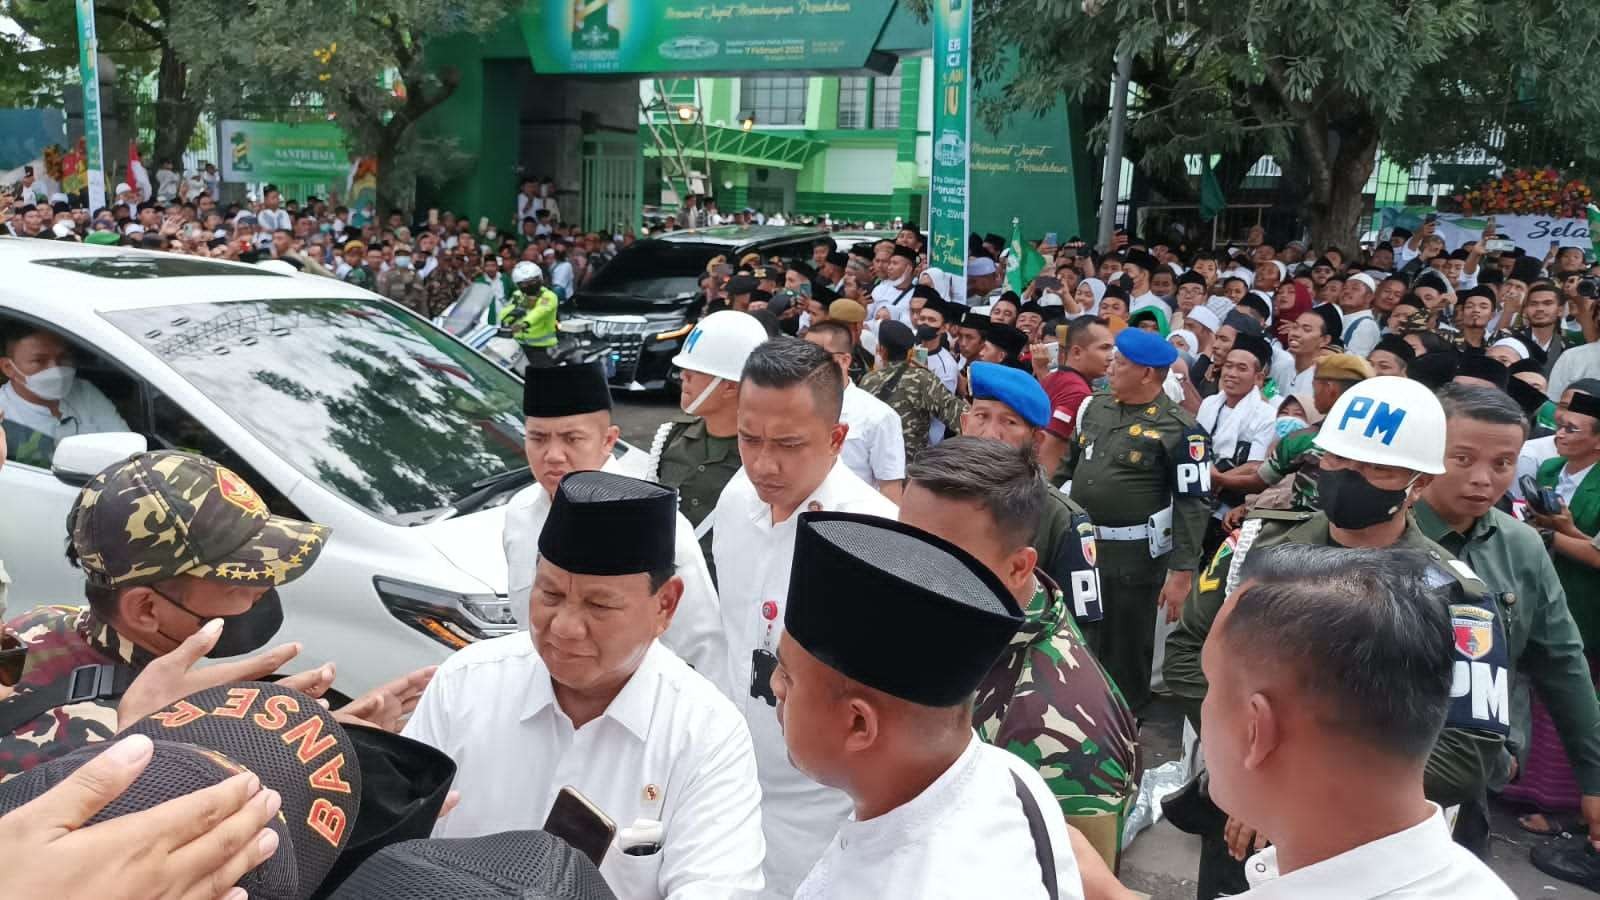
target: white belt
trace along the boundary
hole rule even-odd
[[[1118,527],[1109,527],[1099,526],[1095,528],[1096,537],[1101,540],[1114,541],[1144,541],[1148,539],[1149,529],[1148,523],[1130,526]]]

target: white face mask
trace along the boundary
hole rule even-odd
[[[20,376],[22,382],[31,393],[46,401],[59,402],[69,393],[75,381],[76,369],[70,366],[58,366],[44,369],[31,375]]]

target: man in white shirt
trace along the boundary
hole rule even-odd
[[[1477,858],[1453,841],[1440,809],[1423,796],[1424,768],[1450,708],[1459,626],[1436,588],[1456,581],[1423,551],[1412,549],[1357,550],[1301,544],[1285,544],[1251,552],[1240,575],[1241,587],[1224,602],[1200,656],[1209,687],[1202,709],[1201,741],[1214,803],[1273,843],[1244,864],[1251,900],[1386,899],[1511,900],[1512,892]],[[1247,835],[1231,849],[1239,859],[1249,850]]]
[[[1213,552],[1223,537],[1222,521],[1235,504],[1242,501],[1242,492],[1256,486],[1256,463],[1262,460],[1274,438],[1277,404],[1262,397],[1260,387],[1272,352],[1264,337],[1240,332],[1226,356],[1220,362],[1219,391],[1203,400],[1196,415],[1197,421],[1211,436],[1215,462],[1210,476],[1214,491],[1221,497],[1208,528],[1206,553]]]
[[[868,309],[868,320],[873,321],[880,319],[879,310],[888,310],[888,316],[909,325],[913,322],[910,301],[916,283],[913,271],[917,260],[915,251],[896,244],[885,264],[887,277],[873,288]]]
[[[262,207],[256,214],[257,227],[269,233],[279,230],[292,230],[293,225],[291,217],[287,211],[279,208],[281,195],[276,185],[268,184],[263,191]]]
[[[656,640],[667,630],[685,586],[675,573],[676,492],[626,476],[588,470],[562,479],[539,541],[537,571],[527,613],[532,629],[468,646],[441,664],[403,734],[436,747],[456,760],[460,806],[434,828],[435,837],[465,837],[541,827],[562,787],[572,786],[615,822],[620,832],[600,863],[600,872],[620,899],[643,900],[672,897],[755,897],[761,886],[760,798],[748,729],[726,697]]]
[[[621,431],[611,421],[611,399],[602,365],[598,363],[527,369],[525,377],[524,411],[526,418],[525,450],[535,482],[517,493],[507,504],[503,540],[508,567],[508,596],[513,614],[525,629],[529,624],[525,616],[534,578],[540,536],[550,511],[553,492],[564,476],[574,471],[599,470],[637,476],[645,473],[625,471],[611,454]],[[661,642],[717,684],[726,677],[727,657],[716,593],[692,527],[680,514],[677,519],[676,574],[684,581],[683,598]]]
[[[0,335],[0,375],[7,379],[0,387],[0,415],[10,436],[9,452],[13,460],[47,467],[56,441],[73,435],[131,430],[108,398],[91,383],[77,378],[73,350],[60,335],[44,329],[20,324]]]
[[[1347,353],[1365,358],[1375,346],[1381,335],[1381,326],[1372,313],[1370,307],[1376,291],[1376,285],[1372,278],[1364,273],[1358,273],[1347,278],[1338,299],[1342,322],[1341,341]]]
[[[841,461],[866,483],[875,487],[886,497],[897,503],[902,493],[905,474],[905,446],[900,416],[884,402],[851,382],[848,375],[853,345],[849,329],[837,322],[823,321],[812,326],[804,338],[825,350],[840,367],[844,388],[840,421],[848,428],[840,456]]]
[[[1001,748],[981,743],[970,725],[978,687],[1024,621],[1023,611],[996,575],[957,546],[907,525],[863,515],[805,512],[799,522],[778,668],[771,679],[790,755],[800,772],[848,793],[854,810],[795,893],[796,900],[843,898],[1082,898],[1083,888],[1063,817],[1045,783],[1031,765]]]
[[[750,725],[762,794],[762,825],[767,838],[764,898],[789,898],[851,809],[848,796],[819,784],[793,768],[774,711],[776,700],[770,684],[789,586],[797,515],[807,510],[849,511],[894,518],[897,507],[838,461],[847,428],[839,422],[844,384],[838,367],[820,346],[781,336],[756,347],[745,364],[738,405],[738,435],[742,467],[724,489],[714,514],[713,551],[721,587],[721,610],[729,651],[728,694]]]

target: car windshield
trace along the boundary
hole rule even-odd
[[[161,359],[307,477],[382,518],[411,525],[475,488],[474,483],[524,467],[520,382],[421,319],[372,299],[277,299],[145,308],[105,313],[106,318]]]
[[[720,251],[716,245],[680,244],[658,241],[644,241],[623,250],[593,277],[581,293],[588,294],[619,294],[651,299],[672,300],[683,294],[692,294],[698,290],[698,280],[704,273],[707,262]]]

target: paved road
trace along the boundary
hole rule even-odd
[[[1138,836],[1123,857],[1120,877],[1128,887],[1157,900],[1191,900],[1194,896],[1194,877],[1198,856],[1198,839],[1181,833],[1164,820]],[[1518,829],[1514,814],[1498,807],[1493,813],[1490,865],[1520,898],[1593,898],[1594,893],[1548,878],[1528,864],[1528,848],[1545,840]],[[625,440],[647,451],[658,425],[678,413],[677,397],[617,393],[613,415]],[[1140,733],[1142,758],[1147,769],[1180,757],[1181,715],[1173,705],[1157,701],[1147,712]]]

